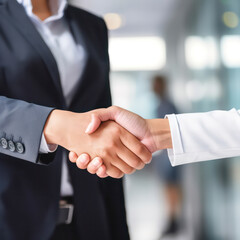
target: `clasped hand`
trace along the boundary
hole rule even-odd
[[[90,146],[91,150],[95,149],[93,154],[86,145],[83,153],[72,151],[69,154],[69,160],[77,164],[80,169],[87,169],[90,173],[95,174],[102,178],[109,176],[116,178],[122,177],[125,174],[131,174],[137,169],[142,169],[145,165],[151,161],[152,153],[158,150],[172,147],[171,137],[168,119],[157,119],[147,120],[133,113],[118,107],[114,106],[109,108],[95,110],[91,112],[91,118],[85,131],[92,140]],[[101,138],[104,139],[100,146],[94,144],[100,141]]]
[[[67,111],[58,110],[54,110],[49,117],[45,126],[44,133],[48,144],[57,144],[65,148],[70,151],[69,157],[72,162],[76,163],[77,166],[82,169],[87,168],[90,173],[96,173],[98,170],[98,176],[103,177],[110,176],[116,178],[120,178],[125,174],[131,174],[137,169],[142,169],[145,165],[151,161],[151,152],[147,144],[143,140],[141,143],[141,136],[138,135],[138,132],[142,131],[144,126],[134,129],[136,130],[134,135],[127,130],[127,128],[118,124],[105,115],[107,121],[101,119],[99,113],[107,113],[112,114],[112,111],[116,108],[110,108],[84,113],[75,113]],[[134,119],[124,119],[128,122],[130,121],[134,125]],[[91,121],[91,125],[87,128],[87,127]],[[144,120],[141,124],[145,124]],[[101,123],[102,120],[106,122]]]
[[[48,144],[56,144],[61,146],[70,151],[69,155],[69,159],[81,169],[86,169],[91,173],[103,178],[109,176],[116,178],[120,178],[125,174],[130,174],[137,170],[142,169],[145,165],[151,161],[152,153],[158,150],[168,148],[172,148],[172,141],[168,119],[153,119],[147,120],[131,112],[121,108],[113,106],[109,108],[95,110],[90,112],[82,113],[76,113],[68,111],[58,110],[53,110],[48,118],[44,128],[44,134]]]

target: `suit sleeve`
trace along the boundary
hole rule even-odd
[[[0,96],[0,153],[4,154],[20,159],[35,163],[45,164],[50,163],[53,159],[53,154],[39,154],[39,150],[43,129],[46,121],[49,115],[53,109],[19,100],[11,99],[4,96]]]
[[[168,149],[168,154],[172,165],[174,166],[189,163],[211,160],[225,158],[240,156],[240,117],[239,112],[235,109],[228,111],[214,111],[203,113],[181,114],[174,114],[165,116],[169,119],[173,145],[173,149]]]

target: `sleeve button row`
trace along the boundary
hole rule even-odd
[[[4,149],[8,149],[12,152],[16,152],[15,151],[21,154],[24,153],[24,146],[23,144],[19,142],[15,143],[11,140],[7,141],[7,139],[3,137],[0,140],[0,146]]]

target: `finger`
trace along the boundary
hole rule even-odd
[[[118,169],[118,168],[111,164],[108,166],[107,167],[107,172],[106,170],[107,175],[113,178],[118,178],[118,179],[123,177],[124,175],[124,173]]]
[[[103,165],[97,170],[96,175],[97,173],[98,177],[103,178],[109,177],[108,176],[106,172],[106,168],[105,165]]]
[[[134,169],[140,170],[144,168],[145,167],[145,163],[143,162],[141,158],[140,158],[130,150],[123,144],[123,146],[122,148],[118,150],[117,154],[119,158],[123,160],[127,165]]]
[[[87,168],[88,172],[92,174],[96,174],[96,173],[102,165],[103,164],[103,160],[99,157],[95,157],[88,165]]]
[[[125,174],[131,174],[136,171],[135,170],[135,169],[127,164],[124,160],[119,157],[118,154],[117,155],[114,159],[115,160],[112,160],[111,164],[117,168],[122,172]],[[125,148],[124,146],[121,148]]]
[[[78,155],[74,152],[69,152],[69,160],[74,163],[77,161]]]
[[[77,167],[81,169],[86,169],[88,165],[88,163],[89,163],[91,159],[89,155],[85,153],[83,154],[81,154],[78,158],[76,162]]]
[[[150,163],[151,159],[152,159],[152,155],[146,147],[134,136],[128,132],[126,131],[124,131],[123,134],[120,135],[120,138],[123,144],[124,145],[135,154],[138,158],[142,160],[145,164]]]

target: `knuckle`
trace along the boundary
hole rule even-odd
[[[115,125],[112,130],[113,134],[115,135],[119,135],[121,132],[121,128],[117,125]]]
[[[92,115],[92,118],[98,118],[98,116],[99,118],[98,113],[94,112],[90,115]]]
[[[119,107],[115,105],[114,105],[110,107],[112,109],[110,110],[116,111],[120,108]]]
[[[108,149],[106,148],[104,149],[102,149],[101,153],[101,157],[102,159],[106,159],[108,157],[109,153]]]
[[[114,148],[115,148],[117,144],[116,143],[114,140],[111,140],[108,145],[108,148],[111,152],[113,149]]]

